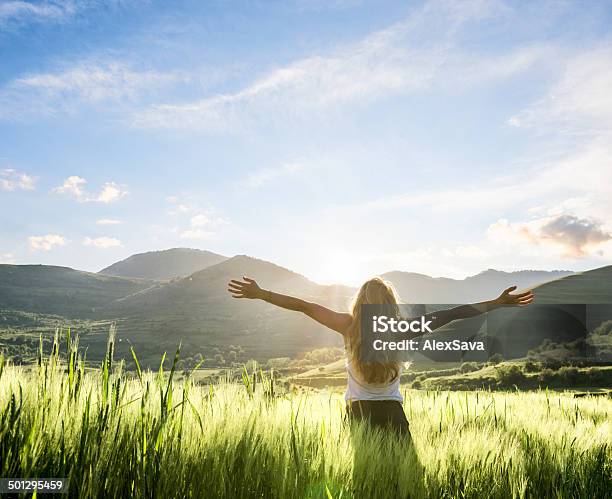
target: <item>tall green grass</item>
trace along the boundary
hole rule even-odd
[[[178,350],[169,371],[141,372],[135,353],[136,373],[126,373],[113,358],[114,334],[111,330],[106,357],[96,371],[87,370],[78,350],[78,339],[65,335],[66,355],[59,356],[61,339],[56,335],[51,354],[40,351],[36,367],[12,366],[0,357],[0,477],[68,477],[70,495],[76,497],[433,497],[535,497],[610,497],[612,489],[612,400],[599,397],[573,399],[569,395],[548,393],[430,392],[407,391],[405,406],[415,446],[408,446],[359,426],[351,432],[344,422],[344,403],[340,394],[322,391],[281,391],[270,374],[243,371],[243,383],[221,382],[213,386],[197,386],[188,378],[178,382],[174,377]]]

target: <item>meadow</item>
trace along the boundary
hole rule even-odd
[[[404,390],[406,410],[413,439],[413,447],[359,426],[349,429],[344,420],[344,402],[339,392],[290,387],[276,379],[273,372],[243,370],[241,383],[221,381],[213,385],[198,385],[188,376],[178,381],[175,368],[180,352],[165,362],[173,367],[153,372],[140,369],[134,352],[135,372],[124,372],[122,362],[113,361],[114,339],[110,335],[107,354],[99,369],[87,369],[78,348],[78,339],[56,337],[51,354],[40,351],[36,366],[17,366],[0,357],[0,477],[68,477],[70,497],[325,497],[455,497],[470,498],[535,497],[610,497],[612,493],[612,400],[608,397],[573,397],[570,393],[537,392],[463,392]]]

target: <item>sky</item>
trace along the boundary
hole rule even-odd
[[[115,0],[51,1],[0,0],[0,263],[42,263],[95,271],[135,253],[177,247],[208,249],[225,255],[245,254],[277,263],[321,283],[356,284],[371,276],[395,269],[460,279],[484,270],[555,269],[583,270],[612,264],[612,1],[423,1],[297,0],[236,2]]]

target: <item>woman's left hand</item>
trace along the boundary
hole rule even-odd
[[[511,286],[502,292],[499,297],[494,300],[494,304],[495,303],[501,306],[524,306],[528,305],[532,302],[534,298],[534,293],[530,290],[522,293],[514,294],[510,294],[517,289],[517,286]]]

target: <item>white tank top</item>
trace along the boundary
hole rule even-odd
[[[347,390],[345,396],[345,401],[350,402],[360,400],[395,400],[403,403],[403,398],[400,392],[400,378],[402,370],[401,365],[398,375],[394,380],[387,384],[370,384],[363,381],[359,380],[348,359],[346,365],[348,376]]]

